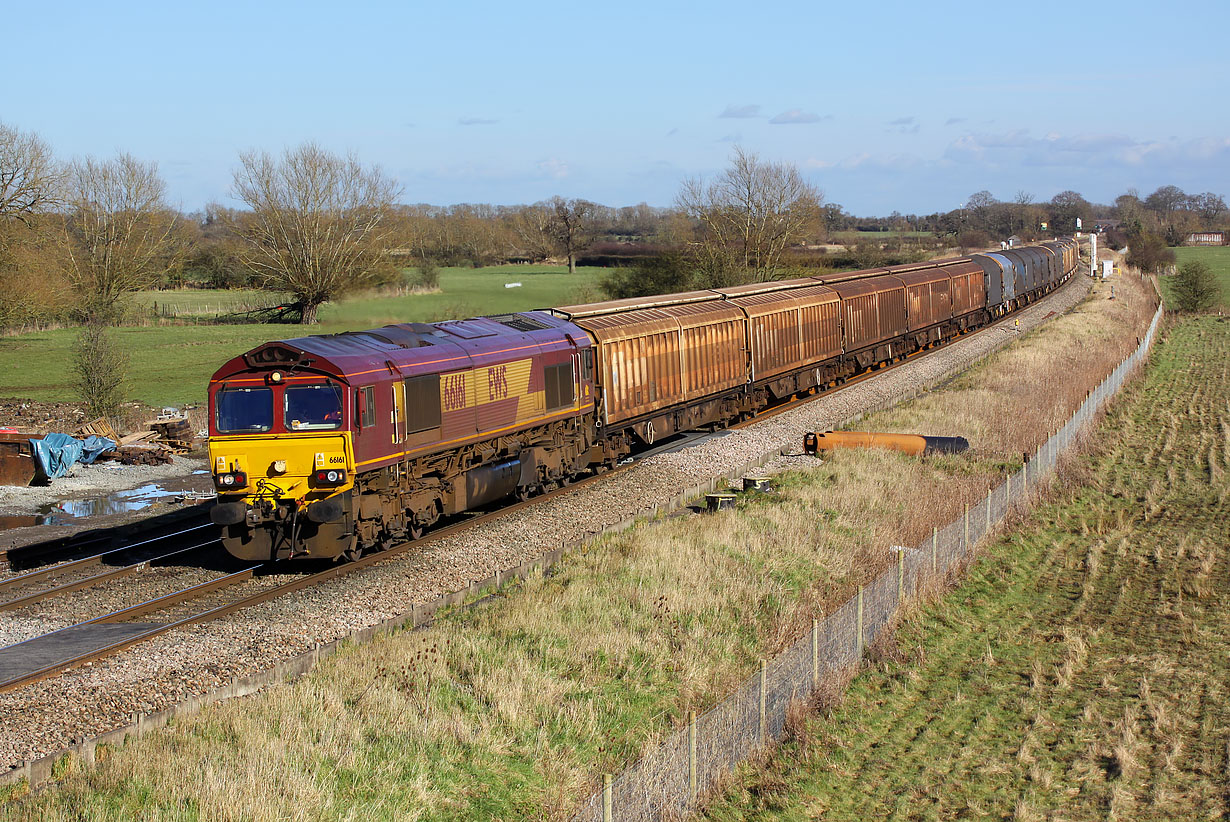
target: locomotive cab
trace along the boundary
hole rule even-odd
[[[222,526],[224,547],[235,556],[252,561],[314,555],[323,548],[323,557],[335,557],[344,552],[353,529],[350,500],[355,474],[352,438],[354,411],[361,412],[348,398],[356,395],[348,385],[329,375],[258,363],[239,372],[215,377],[209,395],[210,426],[209,457],[219,503],[210,511],[213,522]]]

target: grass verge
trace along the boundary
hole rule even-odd
[[[1146,376],[1110,411],[1088,457],[1074,466],[1056,501],[1037,510],[1031,521],[993,546],[959,589],[907,621],[896,637],[895,649],[855,680],[843,705],[807,722],[767,767],[747,772],[707,813],[710,820],[858,819],[891,818],[1137,819],[1224,818],[1230,808],[1226,777],[1230,737],[1230,619],[1223,600],[1230,583],[1225,524],[1230,508],[1230,377],[1224,358],[1230,347],[1230,324],[1209,317],[1181,320],[1156,347]]]
[[[780,476],[775,494],[713,516],[668,519],[608,539],[555,573],[487,606],[444,618],[428,630],[389,637],[331,658],[306,678],[251,699],[214,706],[166,731],[140,739],[92,771],[69,776],[62,786],[8,807],[3,814],[14,819],[114,818],[139,813],[150,818],[277,817],[285,808],[311,809],[310,815],[422,819],[565,818],[601,771],[619,771],[694,709],[702,710],[726,696],[761,657],[771,656],[892,560],[888,545],[917,543],[933,526],[948,521],[1046,435],[1131,346],[1151,311],[1149,293],[1138,281],[1113,302],[1098,297],[990,359],[972,376],[888,416],[868,420],[875,427],[926,430],[959,412],[981,432],[968,459],[914,460],[885,451],[843,452],[813,471]],[[1040,384],[1050,386],[1044,411],[1025,413]],[[1104,342],[1087,353],[1073,353],[1091,333]]]

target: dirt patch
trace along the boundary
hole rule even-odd
[[[19,398],[0,398],[0,427],[16,427],[24,431],[30,431],[42,434],[57,432],[71,433],[87,422],[86,416],[79,403],[61,402],[43,402]]]

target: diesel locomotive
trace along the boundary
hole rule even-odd
[[[740,420],[784,399],[836,386],[852,376],[952,339],[1025,305],[1070,279],[1079,262],[1074,239],[960,258],[840,274],[434,323],[404,323],[372,330],[271,341],[225,363],[209,382],[209,455],[219,502],[210,510],[228,552],[241,559],[352,558],[422,534],[441,518],[513,496],[525,498],[613,466],[637,447],[681,431]]]

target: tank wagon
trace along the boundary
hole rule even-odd
[[[849,273],[436,323],[396,324],[373,330],[272,341],[231,360],[214,373],[209,386],[210,431],[209,454],[219,503],[210,510],[228,552],[243,559],[350,558],[420,535],[442,518],[513,496],[526,498],[610,467],[636,448],[677,432],[744,419],[783,399],[833,387],[860,373],[945,342],[1020,308],[1069,279],[1078,264],[1076,241],[1063,239],[1043,245],[961,258]]]

